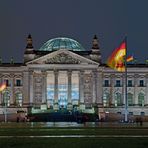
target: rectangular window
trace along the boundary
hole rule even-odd
[[[121,112],[117,112],[117,114],[121,114]]]
[[[140,113],[142,117],[143,116],[145,115],[145,112],[142,112]]]
[[[105,87],[109,87],[109,80],[104,80],[104,85]]]
[[[128,87],[132,87],[132,80],[128,80]]]
[[[121,87],[121,81],[120,80],[116,80],[116,87]]]
[[[9,80],[7,79],[5,79],[6,86],[9,86]]]
[[[21,81],[22,80],[18,79],[16,81],[16,86],[21,86]]]
[[[140,80],[139,82],[139,86],[142,87],[144,86],[144,80]]]
[[[133,112],[129,112],[129,115],[133,115]]]

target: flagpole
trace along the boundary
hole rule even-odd
[[[125,122],[128,122],[128,104],[127,91],[127,60],[126,62],[127,56],[127,37],[125,37],[126,48],[125,59]]]
[[[127,35],[124,39],[124,40],[120,45],[118,48],[116,48],[108,59],[107,64],[108,66],[120,72],[126,72],[122,74],[125,75],[122,77],[124,77],[123,81],[125,81],[125,84],[123,86],[123,99],[124,107],[123,105],[124,115],[124,121],[127,122],[128,120],[128,103],[127,88]]]

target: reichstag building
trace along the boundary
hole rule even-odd
[[[104,112],[113,113],[124,114],[125,110],[125,88],[124,90],[125,82],[125,76],[124,72],[118,72],[110,68],[105,64],[101,62],[101,51],[99,41],[95,35],[92,41],[92,48],[88,50],[84,48],[80,43],[75,40],[69,38],[63,37],[56,38],[48,40],[41,48],[37,49],[33,47],[31,34],[27,38],[27,45],[24,51],[24,63],[15,63],[12,59],[10,63],[4,63],[0,59],[0,83],[6,82],[7,87],[0,95],[0,114],[2,114],[5,104],[7,107],[7,113],[14,113],[18,110],[23,110],[27,112],[31,110],[32,112],[43,111],[51,109],[56,111],[63,108],[69,110],[79,110],[83,112],[93,112],[97,110],[98,113]],[[127,71],[127,92],[128,112],[132,115],[148,115],[148,64],[128,64]]]

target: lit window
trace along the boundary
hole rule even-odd
[[[53,107],[54,99],[54,88],[55,90],[54,86],[55,88],[54,82],[55,84],[54,80],[54,76],[53,73],[49,73],[47,76],[47,102],[48,108],[52,108]]]
[[[105,92],[103,96],[103,105],[104,107],[108,107],[109,105],[109,100],[110,96],[109,93]]]
[[[68,97],[67,99],[68,95],[67,97],[68,89],[68,81],[67,74],[65,73],[59,73],[58,82],[58,103],[61,109],[62,108],[66,108],[67,104],[67,103]]]
[[[132,106],[133,104],[133,94],[129,93],[128,92],[127,98],[128,96],[128,106]]]
[[[3,96],[3,104],[4,106],[7,105],[5,106],[10,106],[10,93],[8,91],[4,91]]]
[[[79,99],[79,77],[77,73],[73,73],[72,76],[72,80],[71,93],[72,93],[71,96],[72,104],[74,105],[78,105]]]
[[[16,96],[16,105],[18,106],[22,106],[22,94],[21,93],[17,93]]]
[[[121,93],[116,93],[115,96],[115,106],[121,106],[122,104],[122,97]]]
[[[143,93],[139,93],[138,98],[138,105],[140,106],[144,106],[144,94]]]

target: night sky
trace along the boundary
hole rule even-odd
[[[148,0],[0,0],[0,55],[4,62],[9,62],[11,57],[14,57],[15,62],[23,62],[23,55],[26,45],[26,38],[30,32],[33,38],[33,44],[35,49],[39,49],[43,44],[43,43],[52,38],[59,37],[68,37],[76,40],[81,43],[84,48],[89,49],[92,47],[92,40],[95,33],[98,37],[99,41],[103,60],[105,63],[107,58],[115,48],[119,45],[127,34],[127,38],[128,54],[131,55],[132,54],[140,63],[144,63],[147,58],[148,60]]]

